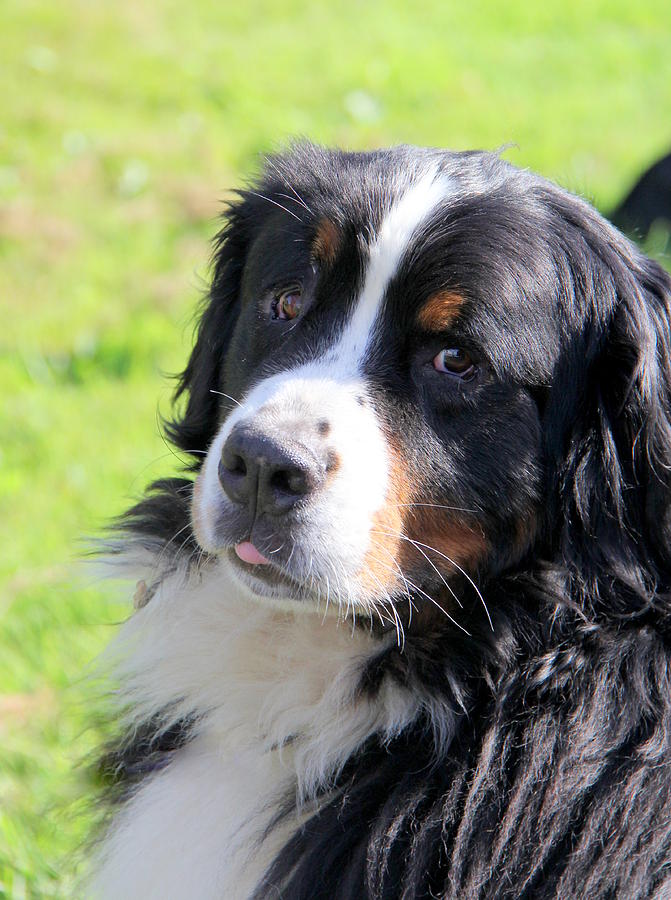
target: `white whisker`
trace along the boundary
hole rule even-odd
[[[299,222],[303,222],[302,221],[299,216],[296,215],[281,204],[264,195],[252,190],[248,190],[247,193],[251,195],[255,196],[268,202],[272,204],[288,214]]]
[[[456,593],[446,580],[438,568],[424,551],[418,546],[416,547],[422,555],[432,567],[438,575],[441,580],[459,606],[459,607],[463,609],[463,605],[459,599]]]
[[[475,514],[481,511],[477,509],[469,508],[424,502],[414,502],[412,503],[402,503],[394,504],[392,505],[398,508],[407,507],[423,507],[432,508],[471,513]]]
[[[444,558],[462,574],[472,586],[479,598],[482,604],[488,620],[491,630],[494,631],[493,623],[490,614],[483,596],[478,587],[471,577],[461,566],[448,556],[435,548],[417,541],[408,538],[408,540],[416,545],[420,545],[431,551],[436,553]]]
[[[406,589],[409,601],[411,600],[410,593],[410,588],[415,590],[431,602],[437,608],[457,627],[470,637],[472,636],[469,631],[456,620],[429,594],[404,575],[402,575],[403,579],[406,584]],[[381,565],[385,565],[379,559],[375,560]],[[382,549],[381,545],[375,544]],[[389,571],[393,571],[389,566]]]
[[[470,637],[472,636],[468,630],[454,619],[438,602],[425,591],[409,579],[404,574],[402,576],[407,585],[408,585],[428,599],[452,621],[456,626]],[[396,535],[388,532],[376,531],[375,533],[381,534],[394,537],[402,537],[410,542],[415,543],[402,535]],[[400,565],[394,560],[400,572],[402,571]],[[379,543],[375,542],[375,545],[385,550]],[[454,597],[454,592],[450,590]]]
[[[296,196],[295,198],[283,193],[278,194],[277,196],[282,197],[292,202],[296,202],[300,204],[308,213],[312,214],[312,211],[299,195],[294,190],[291,185],[287,184],[287,186]]]
[[[219,395],[231,400],[239,406],[242,406],[242,403],[235,398],[228,394],[218,390],[210,389],[210,393]]]
[[[406,536],[397,532],[395,533],[378,531],[377,533],[404,540],[408,542],[419,550],[420,545],[430,551],[435,553],[443,558],[447,561],[464,576],[474,589],[482,604],[488,620],[491,630],[494,631],[493,623],[483,595],[469,574],[457,563],[451,558],[436,548]]]

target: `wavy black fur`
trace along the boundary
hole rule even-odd
[[[651,897],[664,884],[671,846],[669,743],[671,685],[668,666],[669,646],[653,628],[622,626],[610,629],[582,621],[555,596],[540,597],[528,583],[525,592],[527,609],[514,599],[522,585],[511,581],[507,594],[498,596],[512,611],[497,623],[497,640],[506,642],[508,653],[471,680],[468,706],[447,754],[437,757],[428,728],[416,728],[387,747],[371,744],[346,768],[335,791],[281,852],[256,897],[282,896],[296,900],[435,898]],[[447,683],[433,672],[433,685]],[[465,697],[467,678],[459,691]]]

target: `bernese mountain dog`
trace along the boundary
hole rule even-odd
[[[97,844],[89,895],[104,898],[396,900],[427,898],[662,898],[671,896],[671,279],[586,202],[493,154],[403,147],[358,154],[300,145],[269,159],[261,178],[233,199],[215,246],[212,282],[167,435],[191,462],[183,477],[159,481],[126,516],[112,541],[111,563],[136,581],[135,610],[113,646],[122,734],[101,763],[114,803],[105,834]]]

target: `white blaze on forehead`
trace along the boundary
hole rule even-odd
[[[443,176],[438,178],[436,168],[432,167],[417,181],[409,186],[386,215],[374,240],[369,249],[369,260],[362,291],[358,299],[353,315],[337,345],[328,356],[350,364],[353,370],[357,369],[374,329],[386,288],[396,272],[414,234],[418,228],[450,190],[449,178]]]

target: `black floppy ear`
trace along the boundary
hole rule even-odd
[[[588,614],[600,611],[622,618],[670,612],[671,558],[671,278],[659,265],[641,255],[632,245],[620,245],[599,256],[592,274],[592,315],[583,350],[588,366],[586,383],[576,398],[575,415],[560,485],[563,526],[562,550],[574,584]]]
[[[621,303],[616,311],[606,360],[612,366],[622,358],[624,374],[628,376],[626,383],[620,385],[619,397],[615,379],[615,403],[621,401],[615,426],[632,469],[634,496],[641,502],[637,512],[642,535],[658,556],[668,576],[671,570],[671,277],[656,263],[640,255],[635,273],[640,287],[639,293]]]
[[[250,240],[249,199],[242,192],[238,201],[231,204],[226,214],[226,224],[215,240],[213,259],[213,279],[199,319],[194,347],[184,372],[180,375],[174,399],[187,397],[183,412],[164,425],[167,436],[177,447],[194,456],[193,468],[198,468],[211,441],[214,437],[219,424],[218,419],[219,398],[216,391],[220,389],[222,370],[228,345],[237,319],[240,299],[240,283]]]
[[[174,444],[192,457],[191,470],[198,469],[218,427],[218,395],[211,392],[219,390],[222,371],[229,342],[235,326],[240,298],[240,283],[252,230],[249,211],[252,204],[247,196],[241,193],[239,200],[231,205],[226,216],[226,224],[215,240],[213,260],[213,279],[198,323],[195,345],[186,368],[179,378],[175,395],[187,399],[182,411],[164,425],[166,435]],[[189,527],[192,481],[186,478],[171,478],[158,481],[149,486],[143,499],[129,510],[116,524],[115,530],[124,535],[124,542],[109,547],[110,552],[121,552],[127,544],[129,537],[170,565],[178,555],[190,561],[198,547]]]

